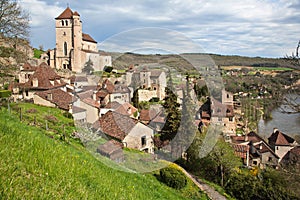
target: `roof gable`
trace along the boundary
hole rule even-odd
[[[53,103],[58,107],[61,109],[65,110],[69,110],[69,105],[72,104],[73,96],[68,93],[60,89],[52,89],[54,90],[49,90],[45,91],[37,92],[35,94],[44,99]],[[48,96],[51,95],[51,98]]]
[[[135,120],[125,115],[111,111],[109,111],[101,117],[94,125],[94,128],[99,128],[103,133],[119,140],[123,141],[124,139],[137,123],[137,120]]]
[[[82,33],[82,37],[83,41],[92,42],[93,43],[97,43],[97,41],[96,41],[88,34]]]
[[[73,12],[68,6],[59,16],[54,19],[71,19],[73,15]]]
[[[280,130],[275,130],[272,134],[268,139],[270,144],[281,146],[288,146],[294,143],[296,141],[293,138],[279,131]]]

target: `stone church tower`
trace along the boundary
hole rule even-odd
[[[107,55],[101,55],[98,51],[97,46],[97,42],[89,35],[82,32],[82,23],[80,19],[80,16],[77,11],[73,12],[68,6],[59,16],[55,18],[56,42],[56,48],[50,52],[50,66],[57,69],[68,69],[74,72],[81,72],[85,64],[89,59],[93,62],[95,70],[102,70],[104,66],[111,66],[111,57]]]

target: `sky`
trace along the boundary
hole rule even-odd
[[[200,52],[230,55],[269,57],[283,57],[294,53],[300,37],[300,0],[245,0],[241,1],[233,0],[212,0],[208,1],[200,0],[167,0],[163,1],[155,0],[87,0],[83,1],[75,0],[19,0],[22,8],[28,11],[31,17],[30,25],[31,29],[30,41],[32,46],[37,48],[42,45],[44,49],[53,49],[55,45],[55,18],[68,6],[79,13],[83,24],[83,32],[91,35],[98,43],[99,49],[107,51],[113,51],[117,52],[124,51],[142,52],[146,49],[151,49],[152,53],[167,52],[175,53],[190,52]]]

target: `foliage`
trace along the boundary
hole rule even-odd
[[[38,49],[34,49],[34,58],[39,58],[37,59],[41,58],[41,54],[45,53],[44,52],[43,50]]]
[[[11,96],[11,91],[7,90],[0,90],[0,98],[6,98]]]
[[[180,123],[180,119],[181,117],[179,109],[180,104],[177,101],[177,96],[174,92],[175,90],[173,86],[172,76],[170,74],[167,85],[165,89],[165,91],[166,95],[164,100],[163,107],[165,110],[167,114],[166,121],[163,128],[162,129],[161,134],[161,138],[163,141],[168,140],[172,140],[175,136],[178,130]]]
[[[113,68],[112,66],[105,66],[104,69],[105,72],[110,73],[112,72]]]
[[[164,183],[170,187],[177,189],[180,189],[186,186],[187,182],[186,176],[178,169],[171,165],[167,167],[160,170],[160,180]]]
[[[8,38],[25,38],[28,36],[29,32],[29,24],[30,18],[28,13],[20,7],[18,1],[14,0],[0,0],[0,25],[1,35]]]
[[[82,72],[83,72],[89,75],[93,73],[94,69],[93,66],[93,62],[89,59],[85,64],[83,70],[82,68]]]

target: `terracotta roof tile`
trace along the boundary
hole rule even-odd
[[[85,42],[86,41],[94,43],[97,43],[97,41],[96,41],[88,34],[82,33],[82,38]]]
[[[283,133],[278,130],[274,132],[273,132],[271,136],[268,139],[270,144],[275,145],[284,146],[288,146],[294,143],[295,141],[294,139],[287,135]]]
[[[96,108],[100,108],[100,103],[99,102],[94,100],[95,99],[90,98],[86,98],[82,100],[83,102],[87,104]]]
[[[59,16],[54,19],[71,19],[73,16],[73,12],[68,6]]]
[[[66,92],[60,89],[52,89],[54,90],[49,90],[45,91],[37,92],[35,94],[44,99],[48,101],[49,101],[54,104],[61,109],[68,110],[69,110],[69,106],[72,104],[73,96]]]
[[[43,63],[39,65],[41,66],[36,67],[36,69],[34,73],[29,79],[26,83],[22,84],[22,87],[30,89],[42,89],[44,90],[58,88],[66,85],[66,84],[62,79],[61,81],[61,76],[58,75],[51,67],[44,63]],[[33,86],[33,81],[37,79],[38,85],[37,87]],[[53,84],[50,82],[53,81]]]
[[[131,116],[132,115],[139,110],[136,109],[138,108],[136,108],[129,103],[127,102],[124,103],[117,108],[116,108],[115,112],[125,115]]]
[[[108,111],[107,113],[102,116],[99,120],[94,123],[93,127],[97,129],[99,128],[104,134],[105,134],[121,141],[124,140],[124,139],[133,128],[136,124],[137,122],[138,121],[133,119],[128,116],[117,113],[116,112]]]

